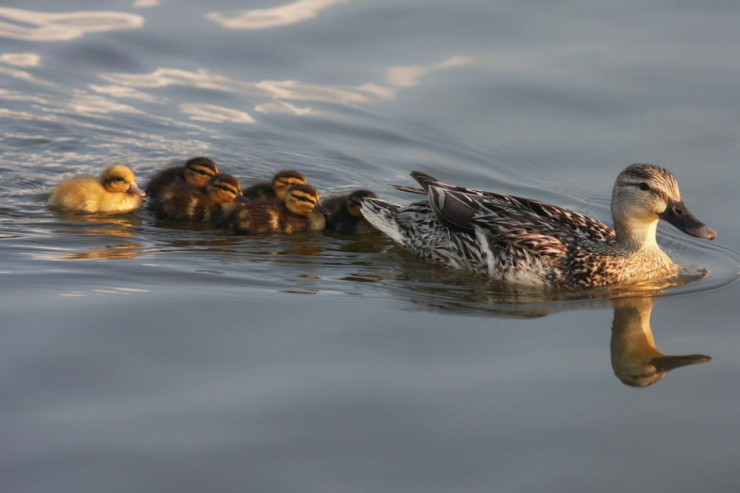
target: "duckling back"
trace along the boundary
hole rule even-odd
[[[214,162],[210,159],[205,157],[195,157],[186,161],[183,166],[176,166],[167,168],[158,172],[150,179],[145,188],[146,192],[150,197],[157,197],[165,187],[176,182],[187,182],[194,186],[204,187],[210,178],[218,173],[218,168]]]
[[[304,215],[296,214],[287,209],[285,205],[277,202],[263,202],[252,204],[237,204],[228,211],[221,225],[239,234],[265,234],[269,233],[290,234],[305,231],[320,231],[325,229],[326,225],[325,216],[317,211]]]
[[[220,204],[231,202],[241,197],[241,191],[238,180],[229,174],[219,174],[214,176],[204,188],[193,185],[185,181],[176,181],[164,187],[159,195],[152,198],[150,202],[150,209],[158,219],[181,221],[199,222],[220,221],[223,213]]]
[[[141,196],[145,194],[136,185],[134,175],[130,168],[122,165],[116,165],[106,168],[100,178],[89,175],[80,175],[66,180],[55,187],[48,201],[48,206],[62,210],[94,213],[98,212],[111,213],[121,213],[130,212],[139,208],[142,204]]]
[[[325,209],[318,205],[321,196],[316,189],[309,185],[302,184],[291,187],[287,192],[284,203],[273,202],[260,202],[252,204],[239,205],[228,213],[222,225],[239,234],[277,233],[288,234],[303,231],[319,231],[326,228],[326,220],[323,213]]]

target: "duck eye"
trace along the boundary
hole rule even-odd
[[[650,186],[647,183],[643,182],[639,184],[639,188],[644,191],[646,191],[650,190]]]
[[[123,178],[119,177],[114,177],[110,181],[118,183],[124,181]]]

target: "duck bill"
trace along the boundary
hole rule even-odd
[[[331,211],[327,208],[323,206],[319,205],[318,205],[313,209],[316,211],[326,215],[330,215],[331,213]]]
[[[236,202],[243,203],[250,203],[250,200],[243,195],[240,195],[236,197]]]
[[[141,196],[145,196],[146,194],[144,191],[139,188],[138,187],[135,183],[132,183],[129,187],[127,191],[128,193],[137,195]]]
[[[690,213],[682,201],[675,201],[671,200],[663,213],[658,216],[665,220],[683,232],[692,236],[711,240],[716,237],[716,232],[701,222]]]
[[[711,361],[712,358],[708,356],[699,354],[694,354],[692,355],[670,356],[662,356],[651,359],[651,363],[655,366],[657,372],[666,372],[681,367]]]

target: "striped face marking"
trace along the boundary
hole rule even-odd
[[[293,212],[297,214],[305,215],[311,212],[317,205],[321,196],[314,188],[308,185],[296,185],[289,189],[286,196],[286,207]]]
[[[210,199],[218,203],[232,202],[242,195],[240,184],[233,176],[225,174],[220,174],[215,176],[208,182],[207,189],[207,193]]]
[[[185,175],[186,181],[196,186],[205,186],[212,177],[218,174],[218,168],[214,162],[207,158],[199,157],[188,160],[185,166]]]
[[[307,184],[307,181],[303,175],[296,171],[290,170],[285,170],[276,173],[273,179],[272,186],[277,198],[281,200],[285,198],[286,193],[289,188],[296,185],[303,185]]]

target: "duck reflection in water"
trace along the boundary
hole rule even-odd
[[[650,323],[651,314],[654,301],[649,297],[642,298],[626,298],[613,300],[614,314],[610,347],[612,368],[618,379],[626,385],[641,388],[649,386],[664,378],[671,370],[684,366],[711,361],[709,356],[698,354],[680,355],[674,356],[662,354],[656,347]]]

